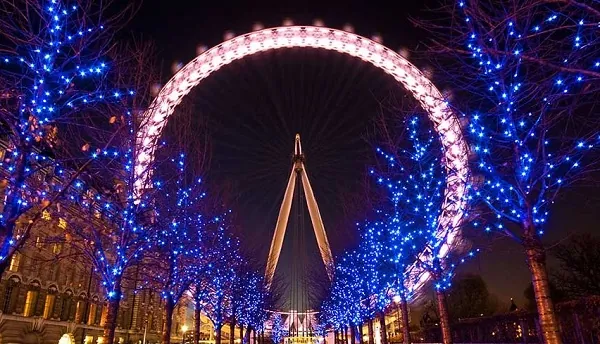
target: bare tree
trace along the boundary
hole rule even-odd
[[[572,297],[581,297],[595,295],[600,295],[600,238],[588,234],[572,236],[567,242],[560,244],[551,251],[553,256],[559,261],[560,266],[560,270],[554,274],[554,280],[560,290],[565,292]]]

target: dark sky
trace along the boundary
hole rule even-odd
[[[364,138],[374,114],[380,111],[379,103],[391,95],[402,97],[405,93],[391,79],[372,67],[348,57],[329,52],[306,50],[290,50],[257,55],[232,64],[210,77],[188,96],[194,107],[194,115],[208,119],[213,150],[212,166],[207,178],[215,184],[228,184],[235,200],[234,209],[243,220],[242,240],[266,258],[277,214],[290,169],[294,134],[300,131],[307,156],[307,167],[335,255],[356,241],[356,230],[347,225],[357,220],[345,215],[340,195],[359,191],[365,166],[372,158],[372,148],[367,145]],[[426,37],[412,26],[408,17],[423,15],[424,1],[404,1],[388,6],[384,1],[344,2],[340,4],[328,2],[297,1],[288,3],[267,1],[168,1],[146,0],[137,16],[128,29],[156,42],[165,71],[176,61],[186,63],[195,56],[196,45],[202,44],[211,47],[221,42],[225,31],[232,30],[237,34],[249,32],[254,22],[262,22],[266,27],[279,26],[284,18],[290,18],[297,24],[310,24],[314,18],[321,18],[328,27],[340,28],[346,23],[351,23],[357,33],[368,37],[376,33],[382,35],[384,44],[393,49],[401,47],[415,48]],[[524,289],[528,283],[528,273],[524,258],[518,246],[506,239],[485,240],[485,252],[461,270],[480,273],[486,279],[489,289],[505,302],[511,297],[522,303]],[[582,196],[571,192],[551,218],[547,243],[553,243],[571,232],[593,231],[600,215],[589,207],[569,206]],[[309,262],[319,262],[315,239],[307,226],[304,240]],[[281,263],[284,268],[292,265],[294,247],[287,236]],[[324,274],[321,266],[311,270],[308,274]]]

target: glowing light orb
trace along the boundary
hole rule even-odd
[[[258,53],[276,49],[300,47],[326,49],[355,57],[369,63],[390,75],[408,91],[420,104],[426,112],[440,138],[444,151],[443,163],[447,173],[445,195],[435,237],[439,244],[437,256],[442,259],[450,252],[458,236],[466,202],[465,197],[468,174],[468,149],[461,128],[459,119],[449,106],[441,93],[425,75],[405,58],[377,42],[353,33],[324,27],[304,26],[286,26],[264,29],[234,37],[202,53],[180,69],[162,89],[144,115],[142,127],[138,138],[139,152],[135,162],[136,183],[135,187],[138,192],[149,186],[150,176],[150,166],[153,161],[157,142],[168,119],[176,107],[188,93],[204,79],[224,66],[236,60]],[[419,276],[407,286],[408,290],[416,291],[432,276],[414,264],[412,271]],[[419,259],[427,261],[434,258],[431,251],[425,248]]]

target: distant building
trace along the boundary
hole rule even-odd
[[[511,299],[511,303],[509,307],[509,312],[511,312],[518,311],[519,309],[515,303],[512,297]]]

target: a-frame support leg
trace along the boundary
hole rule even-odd
[[[306,200],[314,231],[320,253],[325,266],[326,271],[329,278],[331,281],[333,278],[333,259],[329,244],[323,223],[317,203],[305,169],[303,169],[301,173],[302,177],[302,182]]]
[[[297,176],[300,174],[300,176],[307,204],[319,250],[329,279],[332,280],[333,276],[333,257],[330,248],[320,212],[304,165],[304,157],[301,146],[300,137],[297,133],[295,141],[294,163],[286,189],[281,207],[279,213],[273,238],[271,244],[265,274],[265,282],[267,289],[271,286],[280,254],[288,222],[291,209]]]
[[[285,233],[289,218],[294,192],[297,173],[293,168],[288,182],[281,207],[279,213],[273,238],[271,243],[270,250],[267,262],[265,277],[265,284],[268,290],[272,283],[276,267],[278,262]]]

